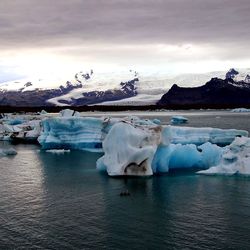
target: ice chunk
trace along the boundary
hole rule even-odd
[[[171,120],[171,124],[175,125],[178,124],[183,124],[188,122],[188,119],[182,116],[172,116]]]
[[[46,150],[45,152],[59,155],[61,154],[70,153],[70,150],[58,149],[49,149],[51,150]]]
[[[235,113],[246,112],[250,112],[250,109],[244,108],[235,108],[237,109],[232,109],[231,112],[237,112]]]
[[[103,119],[99,118],[83,117],[72,117],[70,118],[49,118],[42,121],[43,131],[38,139],[39,143],[42,145],[42,149],[80,149],[92,151],[102,151],[102,141],[116,120],[108,118]]]
[[[39,113],[42,115],[46,115],[48,113],[44,110],[43,110]]]
[[[11,148],[0,148],[0,157],[8,156],[12,156],[17,154],[17,151],[15,149]]]
[[[167,146],[160,145],[157,150],[152,163],[153,173],[163,172],[167,172],[171,169],[187,168],[191,168],[206,169],[218,163],[220,160],[222,152],[222,148],[219,147],[210,143],[206,143],[200,146],[192,144],[183,145],[179,144],[171,144]]]
[[[161,128],[157,126],[154,127],[150,126],[135,126],[126,122],[120,122],[113,125],[109,133],[103,142],[103,149],[105,153],[97,162],[97,168],[101,170],[106,169],[109,175],[112,176],[127,175],[144,176],[153,175],[151,165],[157,146],[160,142],[161,132]]]
[[[157,125],[160,125],[161,123],[161,121],[160,120],[155,118],[155,119],[152,120],[153,123]]]
[[[65,110],[61,110],[59,114],[60,114],[61,117],[80,117],[80,113],[76,111],[68,109],[63,109]]]
[[[178,144],[191,144],[200,145],[205,143],[208,142],[219,145],[227,145],[231,143],[237,136],[241,137],[242,136],[248,136],[248,132],[243,130],[228,129],[208,128],[202,128],[182,127],[170,126],[166,126],[163,130],[162,134],[162,138],[163,144],[168,145],[169,143]]]
[[[217,174],[225,174],[229,175],[238,174],[243,174],[250,175],[250,138],[244,137],[240,137],[242,138],[236,138],[230,145],[226,147],[222,155],[220,162],[216,164],[212,167],[206,170],[200,171],[197,173],[202,174],[210,175]]]

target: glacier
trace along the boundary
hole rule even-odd
[[[198,174],[213,175],[217,174],[226,175],[242,174],[246,175],[250,175],[250,138],[244,137],[237,137],[229,146],[225,147],[220,160],[217,164],[213,164],[213,166],[206,170],[204,170],[197,172]]]

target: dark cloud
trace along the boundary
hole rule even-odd
[[[250,22],[250,0],[211,0],[207,1],[201,0],[129,0],[130,1],[110,0],[42,0],[44,1],[36,0],[1,0],[0,5],[0,28],[1,46],[29,46],[40,45],[44,46],[94,42],[134,44],[132,43],[192,43],[228,43],[237,42],[248,43],[250,36],[248,31]]]
[[[49,49],[56,50],[56,53],[78,57],[82,56],[96,58],[104,61],[109,60],[131,61],[131,57],[135,56],[138,63],[142,63],[149,58],[154,63],[168,61],[188,60],[192,57],[195,61],[205,57],[212,60],[250,59],[248,52],[250,48],[250,34],[249,30],[250,18],[250,0],[133,0],[23,0],[0,0],[0,54],[9,50],[16,51],[28,49]],[[200,52],[187,54],[184,50],[168,52],[167,50],[158,51],[156,46],[160,44],[180,47],[186,44],[191,44],[200,48]]]

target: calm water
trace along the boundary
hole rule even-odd
[[[199,176],[189,172],[182,172],[148,178],[111,178],[96,171],[95,162],[101,155],[79,151],[58,155],[38,151],[40,147],[29,145],[17,145],[18,156],[0,159],[0,249],[191,249],[250,249],[250,178],[238,177],[211,177]],[[228,128],[244,128],[250,131],[250,116],[245,114],[203,113],[202,116],[190,112],[185,114],[190,120],[190,126],[214,126]],[[127,189],[131,192],[131,197],[120,197],[119,193]],[[169,117],[161,118],[167,122]]]

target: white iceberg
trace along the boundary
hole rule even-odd
[[[244,137],[240,137],[242,138],[237,137],[230,145],[226,147],[219,162],[210,168],[206,170],[199,171],[198,174],[204,174],[208,175],[221,174],[231,175],[238,174],[250,175],[250,138]]]
[[[160,143],[161,131],[160,127],[135,126],[131,124],[124,122],[119,122],[114,125],[105,139],[103,143],[104,156],[100,158],[97,162],[97,168],[101,170],[106,169],[108,174],[111,176],[127,175],[146,176],[153,174],[151,164],[158,145]]]

